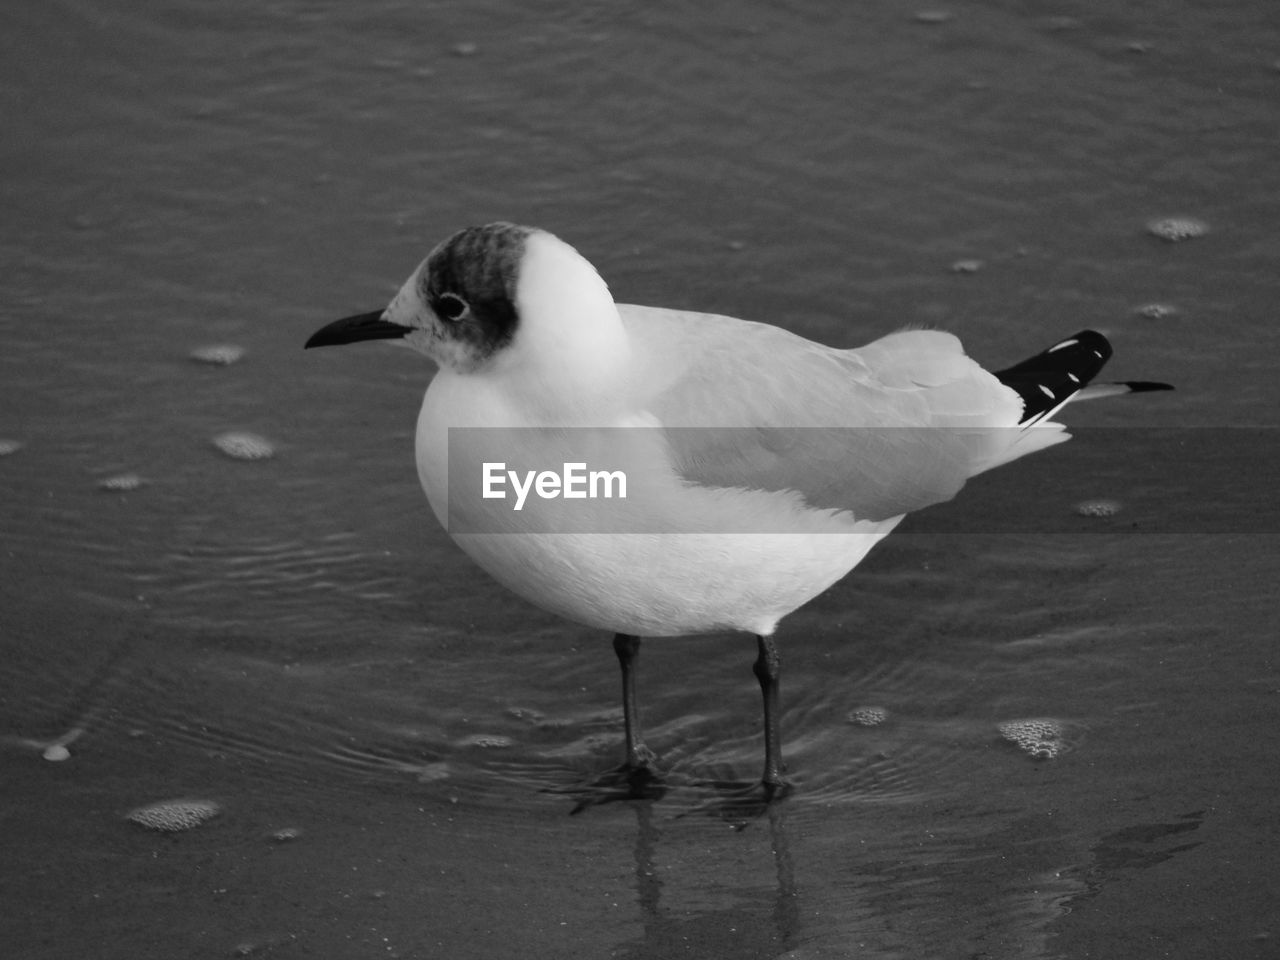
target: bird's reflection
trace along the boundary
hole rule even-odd
[[[786,805],[778,802],[762,806],[756,815],[733,825],[739,833],[751,826],[767,824],[774,870],[772,890],[746,895],[746,900],[724,910],[691,914],[679,904],[663,905],[664,887],[696,882],[693,878],[672,876],[664,882],[660,856],[663,835],[655,820],[655,802],[639,800],[628,803],[636,818],[636,837],[634,847],[634,870],[636,897],[643,933],[638,941],[623,947],[614,956],[636,958],[668,958],[703,943],[713,944],[716,955],[771,957],[795,947],[799,928],[799,908],[794,867],[785,827]]]
[[[564,787],[545,788],[543,792],[563,795],[571,798],[576,802],[568,814],[577,815],[594,806],[622,801],[658,801],[666,795],[670,787],[667,780],[648,766],[634,767],[624,765],[583,783],[579,783]]]
[[[664,774],[649,766],[634,767],[623,765],[600,776],[573,785],[544,788],[543,792],[567,796],[576,801],[569,815],[577,815],[594,806],[623,801],[660,801],[674,790],[710,795],[676,817],[700,814],[718,817],[740,830],[784,801],[793,790],[789,784],[773,785],[754,780],[727,778],[693,779],[675,774]]]

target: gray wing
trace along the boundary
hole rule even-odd
[[[905,331],[883,338],[857,350],[837,350],[811,342],[775,327],[711,315],[621,305],[621,311],[634,345],[640,350],[642,406],[663,425],[676,470],[688,482],[712,486],[796,491],[810,507],[850,511],[856,519],[885,519],[952,498],[968,477],[989,465],[993,447],[1010,440],[1022,406],[1018,396],[964,355],[956,337],[936,331]]]

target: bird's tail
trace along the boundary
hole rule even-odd
[[[975,474],[1065,441],[1070,436],[1062,424],[1052,421],[1052,416],[1070,401],[1148,390],[1173,389],[1169,384],[1138,381],[1090,384],[1112,354],[1112,348],[1104,336],[1094,331],[1084,330],[1055,344],[1038,354],[993,374],[1003,384],[1017,393],[1024,404],[1016,432],[999,431],[1000,441],[975,461]]]
[[[1157,382],[1133,381],[1089,384],[1112,355],[1111,345],[1103,335],[1091,330],[1084,330],[1053,345],[1042,352],[994,374],[1004,384],[1019,393],[1024,405],[1020,426],[1026,428],[1047,421],[1069,401],[1098,398],[1132,392],[1173,389],[1171,385]]]

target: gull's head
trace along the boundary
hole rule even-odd
[[[608,288],[590,263],[567,244],[543,230],[502,222],[462,229],[437,246],[417,268],[385,309],[348,317],[321,328],[306,342],[306,348],[377,339],[395,339],[433,359],[443,368],[459,374],[510,374],[537,381],[577,382],[595,367],[610,367],[626,353],[625,335]]]

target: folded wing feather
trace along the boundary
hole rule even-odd
[[[837,350],[808,341],[779,328],[712,315],[621,305],[620,310],[637,353],[639,404],[664,426],[675,469],[690,484],[798,492],[810,507],[850,511],[856,519],[883,520],[952,498],[971,475],[1023,453],[1067,438],[1060,428],[1034,431],[1045,435],[1010,457],[1023,404],[1017,394],[964,355],[957,337],[937,331],[901,331],[854,350]]]

